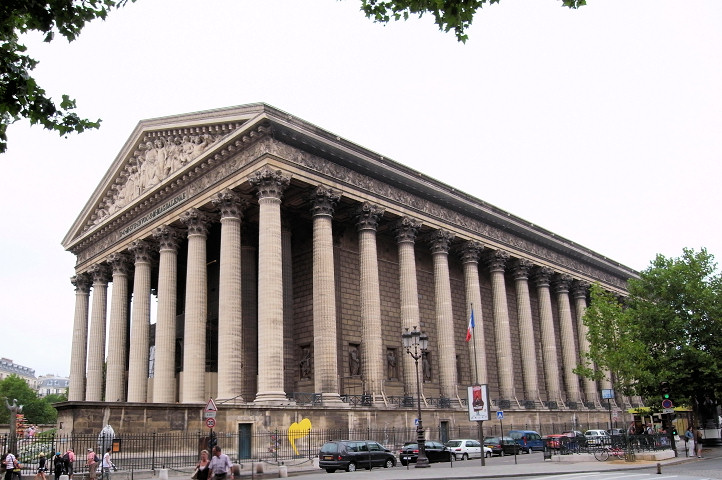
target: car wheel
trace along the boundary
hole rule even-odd
[[[350,462],[346,469],[348,473],[349,472],[353,472],[356,471],[356,465],[354,462]]]
[[[491,458],[492,457],[492,453],[490,452],[488,452],[484,455],[488,458]]]
[[[402,466],[407,466],[408,464],[408,462],[404,461],[402,461],[400,462]]]
[[[389,459],[387,459],[385,463],[384,468],[390,468],[394,467],[394,463],[393,460]]]
[[[462,455],[462,461],[464,461],[468,459],[468,455],[465,453],[463,454]]]
[[[333,468],[328,468],[326,469],[327,473],[333,473],[337,470]]]

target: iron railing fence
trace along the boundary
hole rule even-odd
[[[316,457],[322,445],[327,441],[344,439],[355,440],[368,439],[378,441],[391,451],[398,452],[405,443],[415,441],[417,435],[415,427],[406,428],[328,429],[312,429],[307,432],[274,430],[250,432],[214,432],[214,438],[209,437],[209,431],[154,432],[127,434],[118,431],[112,438],[99,435],[77,434],[45,434],[18,440],[16,452],[25,474],[33,473],[37,469],[39,453],[43,452],[48,460],[48,468],[53,469],[52,457],[55,452],[63,454],[70,448],[74,449],[76,456],[74,467],[77,472],[86,472],[86,457],[88,448],[92,448],[100,458],[107,448],[111,448],[112,460],[121,470],[155,470],[160,468],[183,469],[192,467],[196,462],[202,449],[210,450],[215,441],[234,462],[254,461],[275,464]],[[445,441],[456,438],[479,439],[479,431],[477,423],[461,426],[425,426],[426,439]],[[645,435],[631,436],[610,436],[608,442],[613,445],[623,442],[625,447],[638,451],[670,448],[667,438],[662,435]],[[564,423],[542,424],[517,424],[509,422],[502,424],[506,433],[512,430],[535,430],[543,436],[576,430],[580,427]],[[484,437],[501,435],[501,425],[497,420],[484,423]],[[566,450],[575,450],[588,446],[579,441],[569,444],[575,440],[564,440]],[[6,434],[0,438],[3,453],[7,451],[9,438]],[[589,424],[584,429],[597,427],[602,430],[607,426]]]

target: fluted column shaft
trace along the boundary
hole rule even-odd
[[[181,214],[181,220],[188,228],[188,251],[185,300],[185,317],[181,403],[203,402],[205,398],[206,331],[207,313],[207,234],[209,219],[204,213],[196,209],[192,209]]]
[[[402,327],[411,331],[414,326],[421,327],[420,321],[415,254],[414,248],[416,235],[421,224],[418,220],[408,217],[403,217],[395,226],[396,237],[398,248],[400,284],[400,312]],[[415,395],[416,389],[416,373],[414,359],[409,355],[403,354],[403,365],[404,391],[407,396]],[[423,388],[423,384],[419,388]]]
[[[242,262],[242,303],[244,344],[249,346],[242,351],[244,383],[245,387],[243,391],[244,399],[252,399],[257,392],[258,360],[257,346],[258,342],[258,325],[257,321],[258,315],[258,288],[257,267],[256,248],[252,246],[242,246],[241,250]]]
[[[81,401],[85,400],[86,363],[87,349],[90,279],[87,274],[80,274],[71,278],[71,283],[76,287],[75,292],[75,305],[71,354],[70,385],[69,383],[68,398],[69,401]]]
[[[314,385],[315,391],[321,393],[323,400],[327,397],[338,398],[339,387],[338,382],[338,359],[337,355],[335,274],[334,267],[332,225],[333,209],[340,196],[330,188],[318,186],[311,198],[312,206],[311,210],[313,217],[313,313],[314,335]]]
[[[569,297],[569,290],[572,279],[569,275],[556,275],[554,284],[554,288],[557,295],[558,310],[560,318],[560,326],[562,346],[563,369],[566,391],[568,400],[576,402],[581,402],[579,386],[579,378],[573,371],[576,367],[578,363],[578,359],[576,351],[575,337]]]
[[[509,257],[508,253],[498,250],[491,253],[486,259],[491,275],[492,295],[494,314],[494,321],[500,397],[502,399],[514,399],[514,383],[513,358],[511,352],[510,324],[504,272],[506,263]]]
[[[367,392],[373,395],[380,395],[383,385],[383,342],[382,333],[380,292],[376,234],[378,221],[384,212],[383,208],[364,202],[357,213],[357,226],[359,237],[360,290],[362,333],[362,361],[361,366]]]
[[[542,361],[544,368],[548,400],[553,401],[561,400],[561,391],[559,379],[559,370],[551,300],[550,289],[550,278],[553,272],[548,268],[543,267],[536,269],[534,278],[537,288],[539,303],[541,331],[542,333]]]
[[[148,393],[150,330],[151,269],[152,250],[149,244],[143,240],[136,240],[131,245],[130,250],[134,257],[135,266],[133,299],[131,316],[130,349],[130,354],[128,374],[128,402],[148,402]],[[158,329],[156,324],[156,337],[158,334]]]
[[[105,359],[106,324],[107,298],[108,281],[110,273],[108,267],[101,265],[94,265],[90,271],[93,281],[91,320],[89,339],[86,392],[85,401],[102,401],[103,391],[103,367]]]
[[[246,205],[238,195],[228,189],[217,195],[213,200],[214,205],[221,211],[221,232],[219,290],[218,346],[218,370],[217,399],[231,399],[241,395],[243,386],[242,357],[244,342],[242,323],[241,252],[241,232],[242,210]]]
[[[107,357],[105,399],[113,402],[126,400],[125,380],[126,376],[127,353],[126,348],[128,336],[128,306],[129,302],[128,279],[130,268],[130,262],[128,256],[122,253],[110,255],[109,262],[112,267],[113,283],[109,326],[108,359]]]
[[[177,256],[178,244],[181,238],[181,232],[173,227],[163,226],[154,230],[153,235],[158,242],[160,255],[159,260],[158,299],[155,339],[155,356],[153,386],[153,403],[171,403],[176,401],[175,357],[177,295]]]
[[[449,273],[448,254],[450,243],[454,235],[446,230],[438,230],[432,234],[430,239],[434,271],[435,311],[437,341],[439,356],[440,396],[450,398],[456,396],[457,375],[456,366],[456,354],[454,338],[453,312],[451,302],[451,289]]]
[[[572,294],[575,304],[576,317],[578,333],[578,338],[580,354],[580,358],[586,358],[589,352],[590,347],[588,337],[588,328],[584,323],[583,318],[585,314],[587,306],[586,297],[589,286],[586,282],[574,281],[572,288]],[[599,403],[596,382],[592,379],[584,377],[583,381],[585,398],[587,402],[592,402]],[[595,368],[593,364],[591,368]]]
[[[257,380],[257,391],[255,403],[280,403],[286,401],[283,382],[284,361],[283,356],[283,297],[282,240],[280,207],[282,194],[291,179],[279,172],[266,168],[254,173],[249,179],[250,183],[258,189],[257,193],[259,206],[258,292],[258,363],[263,370],[259,372]]]
[[[525,259],[518,259],[515,263],[513,269],[513,277],[515,281],[519,327],[522,366],[524,386],[524,399],[531,401],[539,398],[538,377],[536,350],[536,343],[534,337],[534,332],[528,280],[530,270],[533,266],[531,262]]]
[[[469,356],[471,360],[472,376],[472,382],[476,384],[488,384],[485,343],[484,322],[479,276],[478,263],[483,246],[479,242],[469,241],[463,245],[461,256],[463,266],[465,290],[467,302],[466,319],[470,319],[473,308],[475,323],[475,327],[472,335],[472,339],[468,342]]]

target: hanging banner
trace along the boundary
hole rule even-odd
[[[467,402],[470,421],[480,421],[489,420],[489,408],[488,389],[486,384],[482,385],[476,385],[468,387],[468,400]]]

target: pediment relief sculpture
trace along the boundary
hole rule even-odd
[[[116,178],[114,183],[99,204],[97,209],[90,219],[89,226],[96,225],[134,201],[175,173],[194,161],[220,140],[224,135],[203,131],[199,132],[176,134],[172,135],[150,134],[144,137],[130,159]]]

